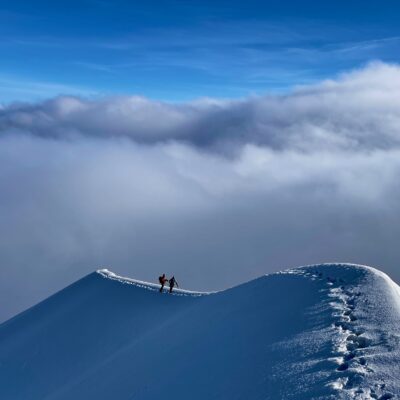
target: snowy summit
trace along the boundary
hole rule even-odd
[[[297,268],[266,276],[222,292],[210,293],[192,292],[178,289],[172,294],[158,292],[158,285],[120,277],[106,270],[100,270],[89,275],[32,308],[0,325],[0,399],[5,400],[110,400],[199,399],[260,400],[297,399],[392,399],[400,397],[400,288],[384,273],[369,267],[346,264],[325,264]]]

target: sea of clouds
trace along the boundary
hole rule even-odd
[[[400,230],[400,66],[376,62],[364,68],[315,85],[295,88],[287,94],[232,100],[202,99],[187,103],[164,103],[140,97],[84,98],[62,96],[39,103],[15,103],[0,106],[0,304],[0,320],[7,318],[97,268],[103,267],[144,280],[155,280],[160,273],[174,274],[183,287],[195,289],[221,289],[284,267],[321,262],[339,261],[369,264],[384,269],[400,282],[398,237]]]

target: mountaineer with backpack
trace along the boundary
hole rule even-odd
[[[168,280],[165,275],[164,273],[163,275],[159,277],[159,282],[161,285],[160,290],[158,291],[162,292],[165,284]]]

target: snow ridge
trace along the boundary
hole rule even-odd
[[[84,400],[88,399],[149,400],[165,396],[165,389],[173,382],[175,400],[213,400],[386,400],[400,397],[400,289],[387,275],[370,267],[347,264],[321,264],[296,268],[265,276],[221,292],[195,292],[178,289],[171,294],[158,294],[159,285],[119,276],[105,269],[98,270],[16,317],[0,325],[0,398],[8,400]]]
[[[123,284],[127,284],[131,285],[151,291],[156,291],[158,292],[160,288],[159,284],[152,283],[125,277],[120,276],[107,269],[98,269],[96,273],[107,279],[117,281]],[[192,291],[181,289],[175,287],[171,294],[177,296],[191,296],[196,297],[208,295],[217,292],[206,292]]]

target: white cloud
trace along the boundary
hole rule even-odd
[[[19,104],[4,108],[0,115],[0,130],[29,132],[38,136],[65,139],[78,135],[103,138],[118,137],[127,137],[139,143],[151,144],[172,141],[183,141],[201,147],[228,149],[240,147],[246,142],[275,149],[289,149],[306,151],[354,148],[361,150],[390,147],[399,145],[398,129],[400,114],[400,75],[398,66],[379,63],[373,63],[363,70],[345,74],[336,80],[326,81],[314,86],[299,88],[290,94],[282,96],[257,97],[236,101],[213,101],[206,99],[184,104],[171,104],[153,101],[139,97],[106,98],[102,100],[87,100],[70,97],[61,97],[36,104]]]

